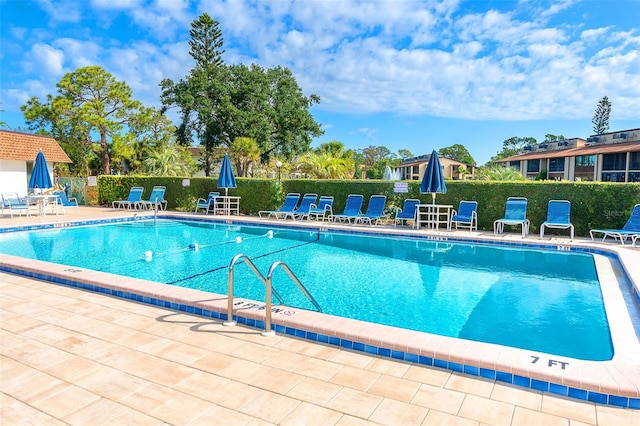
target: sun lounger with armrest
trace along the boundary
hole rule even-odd
[[[352,218],[354,220],[361,215],[361,210],[363,202],[363,195],[359,194],[349,194],[347,199],[343,213],[339,214],[334,214],[330,216],[330,220],[336,222],[336,221],[345,222],[351,223]]]
[[[636,241],[640,235],[640,204],[636,204],[632,210],[630,217],[621,229],[594,229],[590,230],[590,236],[593,241],[594,239],[594,234],[600,233],[603,234],[602,241],[609,237],[620,240],[621,244],[625,245],[625,240],[628,238],[634,241],[634,236]]]
[[[298,203],[300,199],[300,193],[288,193],[285,198],[284,202],[280,209],[276,210],[271,210],[259,211],[259,217],[265,217],[269,218],[273,216],[277,219],[284,216],[285,214],[289,214],[294,213]]]

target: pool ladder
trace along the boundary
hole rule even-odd
[[[260,280],[265,284],[266,291],[265,322],[265,329],[261,334],[264,336],[270,336],[276,334],[271,328],[271,316],[272,294],[276,297],[281,304],[285,304],[282,298],[272,286],[272,279],[275,271],[279,266],[285,271],[306,297],[314,306],[320,312],[322,312],[320,305],[285,263],[281,261],[274,262],[269,269],[266,277],[263,276],[248,256],[241,254],[237,254],[231,261],[228,268],[228,293],[227,320],[223,324],[227,326],[232,326],[237,323],[233,320],[233,298],[234,276],[234,268],[237,262],[243,260]]]

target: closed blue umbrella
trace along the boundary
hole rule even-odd
[[[34,189],[48,189],[53,187],[51,179],[45,157],[42,151],[40,150],[37,155],[32,172],[29,183],[29,188]]]
[[[231,162],[229,155],[225,154],[221,165],[219,177],[217,183],[217,188],[225,188],[225,196],[228,195],[228,188],[236,188],[236,181]]]
[[[431,193],[433,198],[433,204],[435,204],[436,193],[446,193],[446,186],[442,169],[438,156],[435,150],[433,150],[426,168],[421,184],[420,189],[421,193]]]

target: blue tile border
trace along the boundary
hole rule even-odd
[[[279,333],[392,359],[441,368],[447,370],[515,385],[529,389],[570,397],[578,400],[613,406],[640,410],[640,398],[627,397],[597,392],[539,380],[495,370],[433,358],[383,347],[379,347],[359,342],[321,334],[291,327],[274,324],[273,329]],[[95,292],[147,304],[213,319],[226,320],[227,314],[191,306],[93,285],[15,268],[0,265],[1,271]],[[551,250],[560,244],[535,244],[523,242],[504,242],[444,236],[414,235],[387,233],[379,235],[421,240],[455,242],[469,244],[507,246]],[[154,219],[152,215],[134,218],[118,218],[3,228],[0,228],[0,233],[126,222]],[[195,221],[225,225],[229,224],[273,228],[273,224],[263,225],[252,222],[221,220],[203,220],[198,218],[159,216],[156,218],[186,221]],[[370,233],[354,230],[326,230],[315,227],[284,226],[278,225],[277,229],[290,229],[342,234],[372,235]],[[617,254],[604,250],[591,248],[562,246],[567,248],[567,252],[589,253],[603,255],[620,263]],[[233,316],[237,323],[261,329],[265,328],[264,321],[238,316]],[[632,285],[634,295],[640,300],[640,296]],[[625,278],[628,284],[632,283],[625,272]]]

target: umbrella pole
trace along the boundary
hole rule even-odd
[[[432,204],[434,204],[435,206],[436,193],[432,193]]]
[[[225,206],[224,210],[226,215],[229,215],[229,205],[230,207],[229,201],[227,197],[228,197],[228,188],[225,187]]]

